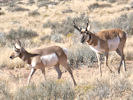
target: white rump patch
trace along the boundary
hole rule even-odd
[[[54,53],[51,54],[42,56],[40,58],[45,66],[50,66],[48,67],[56,65],[58,62],[58,58],[56,54]]]
[[[66,55],[67,56],[68,55],[68,51],[67,48],[62,48],[64,52]]]
[[[120,42],[120,38],[118,36],[114,38],[107,41],[108,43],[108,47],[110,51],[113,51],[117,49]]]

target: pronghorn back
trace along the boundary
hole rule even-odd
[[[124,39],[125,38],[126,40],[126,33],[120,29],[116,28],[117,29],[110,29],[101,31],[95,34],[101,39],[106,40],[112,39],[118,36],[121,40],[123,38]]]
[[[45,48],[46,47],[38,49],[37,49],[33,51],[30,52],[33,53],[39,54],[44,56],[45,55],[52,54],[53,53],[57,53],[55,54],[59,57],[65,55],[63,54],[67,55],[65,54],[66,52],[67,51],[62,48],[58,46],[52,46]]]

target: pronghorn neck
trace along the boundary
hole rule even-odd
[[[94,34],[92,33],[90,33],[89,36],[87,43],[92,46],[96,46],[98,43],[99,38]]]
[[[25,50],[25,51],[21,53],[20,58],[25,62],[29,64],[31,63],[31,58],[39,55],[40,54],[34,54],[30,53]]]

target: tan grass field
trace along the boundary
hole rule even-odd
[[[44,78],[40,70],[38,70],[33,76],[31,80],[31,84],[28,86],[26,86],[27,79],[30,72],[30,68],[22,61],[18,57],[14,60],[9,59],[10,55],[13,51],[11,46],[1,46],[0,49],[0,100],[133,100],[133,72],[132,74],[133,68],[133,36],[128,34],[128,36],[124,51],[126,57],[126,61],[127,71],[125,72],[123,71],[123,67],[121,67],[121,72],[122,73],[118,74],[117,70],[120,61],[120,57],[114,52],[110,53],[109,60],[109,65],[113,71],[113,73],[109,72],[108,68],[105,68],[103,63],[102,66],[103,75],[101,78],[100,76],[97,64],[97,62],[91,64],[81,65],[77,68],[73,68],[74,77],[77,83],[76,87],[73,86],[71,78],[66,70],[61,67],[63,74],[61,79],[57,81],[57,74],[54,68],[46,68],[46,81]],[[4,15],[0,15],[0,32],[7,34],[12,29],[17,29],[20,27],[24,27],[27,29],[31,29],[39,34],[39,35],[31,40],[35,45],[38,44],[45,47],[52,45],[58,45],[67,48],[68,50],[73,48],[73,46],[78,48],[82,48],[78,44],[76,45],[72,40],[74,35],[70,34],[66,36],[63,36],[64,42],[62,43],[57,43],[50,41],[44,42],[39,39],[46,35],[51,35],[52,29],[50,28],[43,28],[43,24],[49,20],[52,22],[57,22],[62,23],[63,20],[69,18],[67,17],[73,18],[76,16],[80,16],[80,14],[84,13],[89,17],[90,21],[100,21],[101,23],[110,21],[118,17],[123,14],[127,14],[133,12],[132,8],[128,10],[121,10],[129,7],[132,1],[130,0],[118,0],[117,2],[111,3],[106,0],[75,0],[61,1],[58,5],[54,5],[39,7],[37,5],[39,0],[35,0],[35,4],[29,5],[26,4],[31,0],[20,0],[21,3],[16,2],[17,6],[29,9],[29,11],[12,12],[8,10],[9,5],[7,6],[1,6],[2,10],[0,12],[4,12]],[[99,7],[93,10],[88,10],[89,6],[94,4],[97,3],[100,5],[104,5],[103,7]],[[31,12],[36,10],[41,14],[37,16],[29,16],[30,11]],[[30,46],[25,48],[29,51],[39,47],[37,46],[30,48]],[[70,13],[62,13],[62,11],[71,9],[73,11]],[[61,85],[62,89],[57,90]],[[38,86],[43,86],[44,90]],[[75,53],[76,49],[71,52]],[[108,5],[111,7],[104,7]],[[53,1],[59,1],[57,0],[50,0]],[[43,96],[40,94],[45,94]],[[10,42],[7,39],[6,41]],[[46,94],[50,93],[50,95]],[[60,91],[60,93],[57,92]]]

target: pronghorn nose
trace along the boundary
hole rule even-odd
[[[10,55],[10,59],[13,59],[12,55],[11,57]]]
[[[81,43],[84,43],[85,39],[81,39]]]

